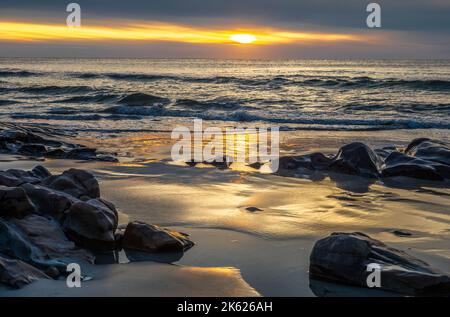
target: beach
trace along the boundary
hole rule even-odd
[[[450,191],[447,184],[416,180],[413,185],[409,178],[395,179],[385,183],[356,176],[336,174],[331,178],[320,178],[318,173],[303,171],[303,175],[288,177],[232,168],[223,170],[212,167],[189,167],[171,163],[165,145],[146,149],[160,159],[135,163],[86,162],[48,159],[43,162],[16,159],[10,156],[2,156],[1,170],[14,168],[29,170],[39,163],[56,173],[75,167],[92,171],[99,180],[103,197],[114,203],[123,216],[121,221],[139,220],[188,233],[196,245],[178,259],[154,256],[147,262],[130,263],[126,257],[121,259],[122,264],[103,264],[96,268],[93,280],[85,282],[94,286],[73,293],[61,282],[36,283],[18,291],[3,291],[2,295],[34,295],[38,294],[110,296],[194,296],[198,295],[231,296],[242,295],[285,296],[387,296],[385,292],[310,281],[308,273],[309,256],[315,241],[334,232],[362,232],[420,258],[447,273],[450,257],[448,246],[450,237],[448,208]],[[190,286],[190,267],[205,267],[205,275],[199,276],[193,274],[192,279],[204,280],[201,292],[195,293]],[[336,150],[337,143],[346,141],[320,138],[322,149]],[[188,284],[179,289],[170,291],[162,284],[180,281]],[[122,287],[103,292],[104,282],[114,286],[117,281]],[[180,276],[166,273],[167,267],[181,268]],[[237,283],[232,289],[217,289],[217,285],[231,283]],[[365,138],[379,145],[386,141],[377,139],[372,135]],[[168,278],[158,282],[150,278],[154,273]],[[411,236],[398,236],[393,234],[397,230],[410,232]],[[171,263],[154,268],[153,261]],[[247,211],[246,207],[258,207],[258,212]],[[146,277],[141,282],[136,274],[142,274]],[[102,272],[98,282],[98,272]],[[224,273],[220,270],[233,270]]]
[[[2,86],[5,101],[0,113],[2,129],[24,128],[50,138],[94,148],[101,154],[84,159],[5,153],[0,155],[0,170],[19,169],[28,171],[41,164],[54,176],[72,168],[90,171],[99,182],[101,197],[114,204],[119,213],[119,226],[136,220],[188,234],[195,245],[181,254],[143,254],[97,255],[96,264],[87,268],[88,279],[80,289],[68,289],[63,279],[38,281],[18,290],[0,287],[0,296],[369,296],[403,296],[403,294],[315,280],[310,275],[310,256],[316,242],[334,232],[361,232],[420,259],[446,274],[450,274],[450,188],[448,179],[439,181],[399,176],[373,178],[334,171],[312,170],[307,168],[283,169],[273,173],[243,164],[232,164],[224,169],[207,164],[191,165],[171,160],[171,148],[175,142],[170,131],[178,125],[192,127],[193,118],[202,118],[205,126],[280,127],[280,157],[302,156],[318,152],[333,156],[345,145],[360,141],[373,150],[394,146],[401,153],[413,139],[422,138],[450,142],[448,113],[448,68],[441,68],[443,62],[387,62],[389,69],[381,62],[349,65],[344,62],[287,62],[262,67],[261,62],[229,64],[215,61],[204,73],[192,73],[193,68],[200,72],[198,61],[149,61],[152,72],[135,74],[145,61],[138,60],[128,61],[128,77],[123,76],[125,62],[101,61],[101,69],[94,69],[94,61],[73,62],[40,60],[0,78],[8,82]],[[212,74],[214,64],[228,70],[222,78]],[[420,66],[433,72],[412,77]],[[15,70],[18,62],[4,61]],[[57,85],[49,83],[56,78],[60,80]],[[185,64],[177,74],[170,73]],[[269,68],[269,75],[263,75],[265,67]],[[167,71],[166,64],[175,65]]]

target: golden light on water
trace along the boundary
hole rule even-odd
[[[45,24],[2,21],[0,25],[0,41],[29,41],[33,42],[42,41],[98,41],[105,40],[109,41],[124,40],[147,41],[164,41],[188,43],[197,43],[228,44],[232,43],[251,44],[282,44],[300,42],[345,41],[361,41],[360,36],[349,34],[318,33],[300,32],[254,27],[254,29],[244,30],[209,29],[182,25],[163,23],[133,23],[109,26],[84,25],[80,27],[70,28],[63,24]]]

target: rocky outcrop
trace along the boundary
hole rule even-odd
[[[93,255],[88,251],[77,248],[73,242],[67,239],[59,224],[57,222],[38,215],[30,215],[22,219],[17,219],[13,218],[6,220],[0,218],[0,253],[8,256],[14,259],[18,259],[43,271],[52,268],[57,268],[60,273],[65,272],[67,264],[74,262],[81,263],[93,263]]]
[[[66,273],[66,268],[69,263],[92,264],[95,258],[92,252],[116,250],[123,247],[151,253],[169,251],[183,252],[194,244],[184,234],[138,222],[129,223],[125,232],[118,230],[119,215],[114,205],[100,197],[99,185],[93,174],[86,171],[75,169],[68,170],[59,175],[53,175],[42,166],[37,166],[30,171],[16,170],[0,171],[0,237],[0,282],[13,287],[21,287],[40,278],[55,278]]]
[[[379,266],[380,270],[381,289],[411,295],[450,295],[450,278],[422,261],[402,251],[389,247],[380,241],[373,239],[363,233],[335,233],[316,242],[310,256],[310,276],[314,278],[364,287],[368,287],[367,278],[371,272],[367,270],[369,264],[375,264]]]
[[[165,251],[178,252],[182,252],[192,247],[194,243],[188,239],[188,235],[156,226],[137,221],[129,223],[125,231],[122,243],[123,248],[131,249],[150,252],[160,252]]]
[[[42,181],[42,185],[68,194],[82,200],[87,200],[91,198],[100,198],[100,188],[98,182],[95,178],[94,175],[86,171],[77,169],[70,169],[65,171],[60,175],[53,175],[48,177]]]
[[[0,255],[0,283],[5,284],[14,288],[21,288],[26,285],[31,283],[39,279],[50,278],[46,274],[30,265],[22,261],[10,259]]]
[[[11,217],[22,218],[36,211],[35,207],[28,197],[23,189],[19,187],[10,187],[0,186],[0,217]]]
[[[92,160],[117,162],[117,158],[112,154],[99,152],[93,148],[89,148],[85,146],[52,139],[44,137],[34,132],[29,131],[25,128],[21,127],[16,130],[4,129],[0,125],[0,153],[25,155],[28,156],[45,157],[65,159],[84,160]]]
[[[364,177],[377,178],[402,176],[437,181],[442,181],[450,179],[450,145],[441,141],[427,139],[426,138],[413,140],[404,151],[394,146],[390,146],[373,150],[365,144],[357,142],[343,146],[333,158],[321,153],[316,153],[298,156],[288,156],[279,158],[279,175],[285,175],[287,171],[294,171],[302,168],[316,171],[329,172],[333,172],[356,175]]]
[[[76,202],[79,201],[77,198],[73,197],[68,194],[54,190],[48,188],[41,185],[35,185],[26,183],[21,186],[26,193],[29,198],[37,208],[37,213],[43,215],[52,217],[60,222],[62,222],[68,209]]]

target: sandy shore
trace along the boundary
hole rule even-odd
[[[393,295],[388,293],[314,281],[310,281],[308,271],[310,252],[315,241],[336,231],[360,231],[429,262],[433,266],[450,274],[450,236],[449,223],[450,189],[437,183],[398,178],[385,183],[353,176],[338,174],[323,178],[313,172],[287,177],[244,171],[239,169],[223,170],[212,168],[193,168],[170,163],[165,155],[167,147],[159,145],[151,148],[160,159],[146,160],[124,160],[120,163],[94,162],[78,162],[67,160],[48,160],[41,162],[22,160],[6,155],[1,156],[0,169],[12,168],[29,169],[40,163],[53,172],[60,172],[72,166],[92,171],[99,180],[103,196],[112,202],[131,220],[137,219],[189,233],[196,246],[180,257],[153,257],[151,262],[139,262],[150,258],[121,258],[123,264],[97,265],[92,270],[93,280],[85,283],[86,287],[73,291],[66,288],[63,281],[41,281],[18,291],[0,291],[1,296],[32,295],[89,296],[93,295],[182,296],[288,296]],[[407,230],[412,236],[400,237],[392,234],[393,230]],[[332,150],[340,142],[329,138],[328,148]],[[257,207],[261,211],[249,212],[246,207]],[[299,139],[292,137],[289,144],[295,145]],[[372,143],[383,143],[382,138],[372,139]]]

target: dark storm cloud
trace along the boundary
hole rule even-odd
[[[45,0],[0,0],[0,18],[11,18],[10,12],[15,11],[14,18],[36,19],[65,17],[64,7],[71,2],[76,2],[80,4],[85,18],[112,18],[156,20],[194,24],[202,24],[207,26],[215,21],[219,24],[238,21],[245,23],[255,23],[265,25],[297,27],[306,26],[344,28],[364,28],[366,15],[365,8],[368,3],[376,2],[382,5],[382,20],[384,29],[418,31],[432,31],[443,32],[450,29],[450,0],[407,0],[385,1],[343,0],[339,1],[323,0],[178,0],[129,0],[123,1],[101,0],[69,0],[65,1]]]

